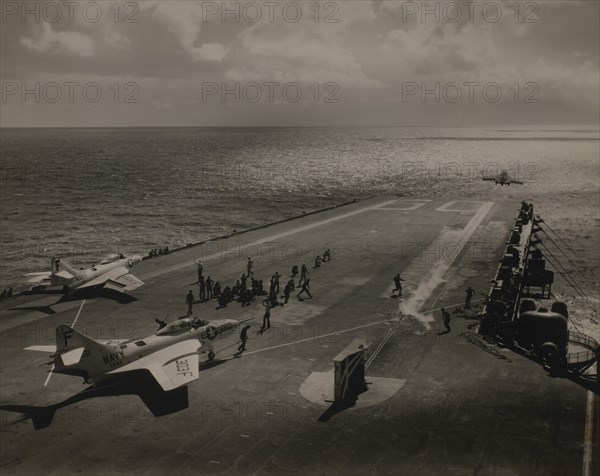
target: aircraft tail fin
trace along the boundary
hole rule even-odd
[[[51,258],[52,266],[52,275],[56,275],[61,271],[66,271],[73,276],[77,276],[78,271],[70,265],[67,261],[60,258],[53,257]]]
[[[108,349],[111,347],[94,340],[87,336],[76,331],[70,327],[65,325],[59,325],[56,329],[56,345],[55,364],[59,358],[64,367],[78,363],[81,359],[85,352],[99,351]]]

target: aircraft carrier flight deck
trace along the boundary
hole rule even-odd
[[[186,248],[140,262],[132,271],[145,284],[130,293],[131,300],[98,295],[64,299],[57,293],[23,294],[2,302],[0,404],[3,474],[120,474],[159,475],[208,474],[301,475],[438,474],[457,475],[581,475],[586,449],[599,435],[585,433],[589,391],[566,378],[552,378],[541,366],[521,355],[487,343],[476,336],[477,319],[520,204],[514,201],[462,200],[410,200],[382,196]],[[137,339],[157,332],[156,319],[171,322],[186,316],[186,293],[198,294],[196,260],[202,259],[204,275],[230,286],[244,272],[248,256],[254,258],[254,275],[265,282],[277,271],[284,286],[293,265],[307,264],[312,298],[297,299],[294,293],[287,304],[271,309],[271,328],[259,334],[264,312],[260,298],[245,308],[235,301],[219,310],[215,300],[193,304],[193,315],[204,320],[253,318],[245,353],[236,355],[240,332],[236,331],[211,360],[201,353],[199,379],[187,385],[186,407],[156,417],[135,391],[145,382],[137,378],[87,394],[81,377],[50,373],[49,355],[23,350],[29,346],[55,344],[55,329],[62,323],[94,339]],[[335,405],[334,359],[361,342],[368,358],[364,368],[367,387],[350,406]],[[462,309],[468,286],[476,290],[471,310]],[[392,297],[395,274],[403,276],[402,296]],[[442,306],[451,312],[450,332],[445,332],[440,313]],[[329,248],[332,259],[314,268],[315,259]],[[598,454],[593,454],[593,469],[597,469]]]

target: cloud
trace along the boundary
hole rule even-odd
[[[33,51],[44,53],[50,52],[50,53],[70,56],[87,57],[94,55],[94,44],[92,39],[88,36],[82,33],[75,31],[62,31],[58,32],[54,31],[50,23],[42,22],[36,29],[32,37],[19,37],[20,44]]]
[[[222,45],[216,42],[209,42],[197,47],[196,45],[203,21],[202,2],[197,3],[184,1],[172,1],[166,2],[160,1],[143,3],[143,10],[148,12],[152,9],[151,16],[165,24],[171,33],[176,35],[181,45],[190,57],[192,61],[222,61],[225,57],[227,53],[227,49]]]
[[[297,23],[283,22],[264,22],[251,25],[243,29],[237,36],[237,44],[241,54],[237,56],[235,66],[228,70],[228,77],[240,80],[311,81],[331,82],[342,83],[345,87],[360,88],[379,88],[381,84],[367,75],[355,55],[351,43],[353,25],[371,21],[376,18],[370,2],[348,2],[340,6],[339,12],[327,11],[336,22],[315,22],[313,17],[307,16]]]
[[[192,48],[191,53],[195,61],[202,61],[200,60],[219,62],[223,61],[227,54],[228,50],[225,46],[216,42],[211,43],[204,43],[201,47],[197,48]]]
[[[104,39],[107,44],[116,49],[124,49],[130,46],[130,41],[127,37],[122,35],[111,29],[107,29],[106,34],[105,32]]]

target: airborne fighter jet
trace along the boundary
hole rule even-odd
[[[106,257],[102,262],[87,269],[76,269],[65,260],[56,257],[51,258],[51,271],[26,274],[30,277],[28,283],[51,286],[60,286],[66,294],[72,294],[85,289],[100,288],[110,289],[119,292],[128,292],[144,284],[128,271],[143,258],[138,255],[126,256],[120,255]]]
[[[518,184],[524,184],[523,182],[512,179],[506,170],[502,170],[500,174],[494,177],[482,177],[482,180],[487,181],[493,181],[497,184],[510,186],[511,183]]]

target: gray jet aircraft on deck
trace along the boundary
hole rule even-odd
[[[60,286],[66,294],[72,294],[77,291],[96,288],[110,289],[119,292],[127,292],[145,284],[130,273],[129,269],[142,260],[142,256],[136,255],[128,256],[119,255],[109,258],[105,258],[102,262],[87,269],[76,269],[65,260],[60,258],[51,257],[51,272],[28,273],[29,278],[28,283],[50,286]]]
[[[145,338],[122,341],[97,341],[86,336],[65,325],[61,325],[56,328],[56,346],[28,346],[26,350],[53,352],[53,368],[50,372],[83,377],[85,383],[101,383],[121,373],[145,370],[151,374],[164,391],[170,391],[187,384],[199,378],[199,352],[205,352],[211,361],[217,352],[235,344],[235,339],[227,339],[243,321],[229,319],[217,320],[210,322],[195,317],[179,319],[158,330],[155,334]]]

